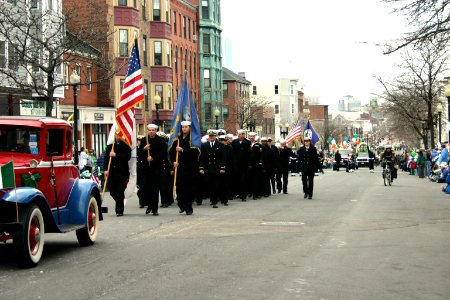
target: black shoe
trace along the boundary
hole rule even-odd
[[[308,196],[308,194],[305,193],[304,196],[305,200]]]
[[[152,212],[151,208],[147,208],[146,212],[145,213],[146,215]]]
[[[217,208],[219,207],[215,204],[211,207],[216,208]]]
[[[200,202],[196,202],[197,206],[199,206],[203,204]]]
[[[276,192],[277,191],[273,190],[273,194],[276,194]]]
[[[246,202],[246,199],[242,199],[241,198],[242,202]]]
[[[230,204],[226,203],[223,203],[224,206],[228,206]]]
[[[139,205],[139,208],[144,208],[144,205]]]
[[[186,215],[192,215],[194,213],[192,211],[188,211],[187,210]]]
[[[311,194],[308,198],[308,199],[312,199],[312,195]]]
[[[155,216],[159,216],[159,213],[157,212],[153,212],[154,217]]]
[[[288,192],[283,192],[283,194],[288,194]]]
[[[183,209],[181,209],[180,208],[179,213],[184,213],[186,211]]]
[[[123,213],[116,213],[116,216],[119,217],[123,216]]]
[[[257,200],[259,198],[257,197],[253,197],[253,200]]]
[[[278,193],[281,193],[281,190],[278,190]]]

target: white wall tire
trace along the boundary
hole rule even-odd
[[[86,217],[86,226],[80,229],[76,230],[76,234],[78,241],[81,246],[89,246],[94,244],[96,240],[98,234],[99,218],[99,210],[98,206],[97,201],[93,195],[91,195],[89,202],[87,206]]]

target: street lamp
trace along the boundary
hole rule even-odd
[[[440,102],[437,106],[438,118],[438,129],[439,133],[438,134],[439,140],[437,141],[441,142],[442,140],[441,141],[442,133],[441,135],[442,130],[441,125],[441,117],[443,109],[442,103],[441,105]]]
[[[220,114],[220,111],[218,107],[216,107],[216,109],[214,111],[215,120],[216,124],[216,130],[220,129],[219,128],[218,122],[218,118]]]
[[[282,138],[286,138],[286,136],[288,133],[289,128],[289,124],[287,121],[285,124],[281,123],[279,124],[280,130],[280,134],[284,137]],[[283,126],[285,126],[286,130],[283,130]]]
[[[157,115],[156,125],[160,126],[159,125],[159,107],[161,102],[161,98],[158,92],[157,92],[154,97],[155,106],[156,110],[156,117]]]
[[[73,70],[73,71],[70,77],[70,83],[73,84],[73,88],[74,108],[74,127],[73,125],[74,131],[74,161],[75,165],[78,165],[78,143],[78,119],[77,98],[77,91],[78,85],[80,82],[80,76],[78,75],[76,70]]]

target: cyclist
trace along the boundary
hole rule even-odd
[[[396,158],[395,155],[395,154],[392,150],[392,146],[390,145],[386,145],[385,147],[385,151],[381,154],[380,158],[382,162],[382,166],[384,170],[385,167],[387,162],[390,162],[389,166],[391,171],[392,176],[392,180],[396,179],[397,177],[397,171],[395,167],[394,168]]]

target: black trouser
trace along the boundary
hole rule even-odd
[[[263,185],[262,186],[262,194],[263,196],[267,196],[271,195],[271,174],[267,171],[263,171],[262,174]]]
[[[287,193],[288,178],[288,174],[289,172],[287,169],[286,171],[278,172],[276,175],[277,186],[277,190],[279,191],[283,190],[283,193]]]
[[[261,183],[262,177],[261,170],[258,168],[252,168],[250,172],[249,179],[250,177],[250,182],[249,186],[251,187],[250,192],[248,193],[253,195],[253,198],[257,198],[261,196],[262,193],[261,188],[262,190]]]
[[[124,210],[124,198],[125,198],[124,194],[126,187],[128,179],[129,178],[124,178],[120,176],[116,176],[114,173],[110,173],[107,184],[110,192],[111,197],[115,200],[116,204],[115,205],[115,212],[118,213],[123,214]]]
[[[193,184],[189,176],[177,176],[176,188],[177,198],[178,205],[180,209],[186,211],[187,213],[189,212],[193,212],[192,204]]]
[[[369,170],[373,170],[374,168],[374,159],[369,159],[369,164],[368,162],[369,167]]]
[[[303,192],[311,197],[312,197],[313,193],[314,180],[315,172],[313,171],[303,171],[302,174],[302,180],[303,188]]]
[[[270,173],[270,181],[272,189],[272,192],[275,193],[276,187],[276,181],[275,172],[271,172],[273,173]]]
[[[218,202],[219,192],[219,188],[220,178],[219,173],[217,173],[209,172],[205,174],[205,185],[203,186],[207,186],[210,193],[210,200],[212,205],[216,205]]]
[[[147,200],[148,202],[148,206],[147,210],[149,210],[154,213],[158,213],[159,195],[161,183],[161,172],[152,172],[150,173],[146,173],[145,176],[146,176],[145,181],[144,196]]]
[[[233,179],[233,185],[236,189],[235,191],[237,196],[238,195],[240,199],[245,200],[248,192],[249,192],[247,183],[249,175],[247,169],[241,170],[236,170],[235,168]]]

